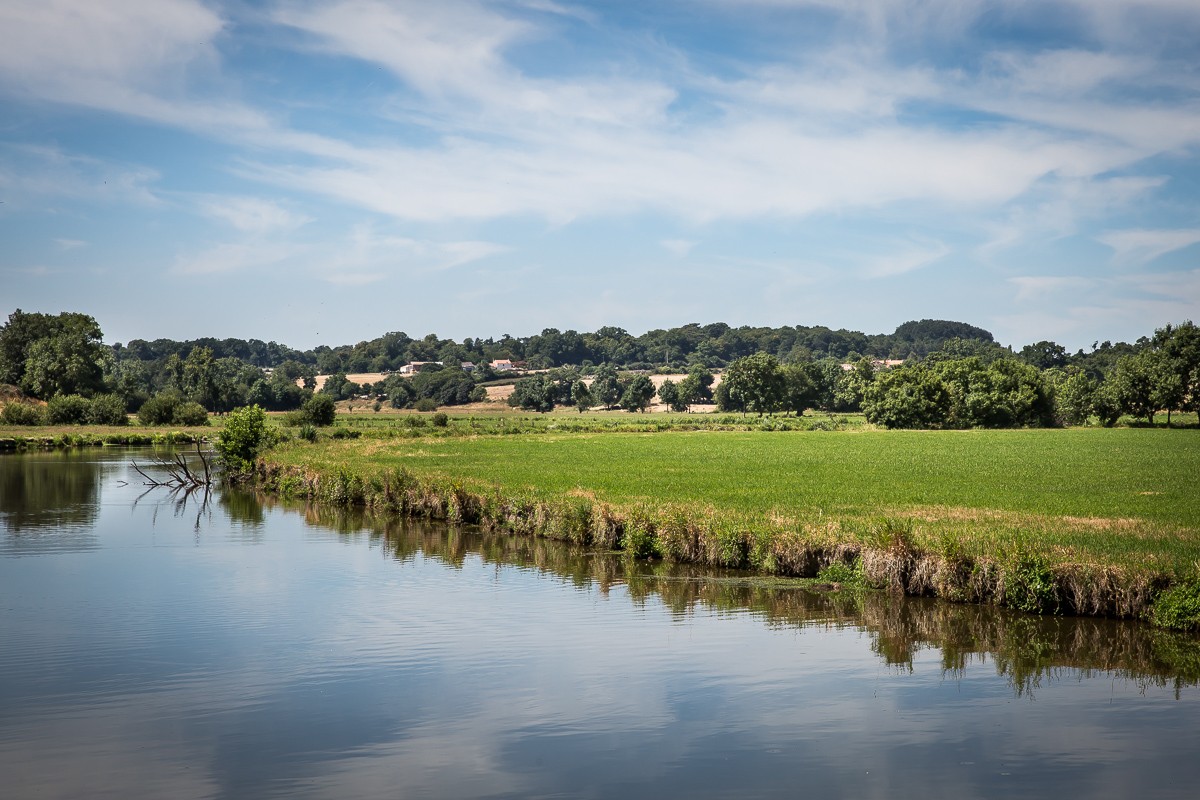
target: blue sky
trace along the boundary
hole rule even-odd
[[[206,336],[272,339],[302,348],[356,342],[393,330],[457,338],[619,325],[635,333],[692,322],[823,325],[886,333],[907,319],[949,318],[986,327],[1006,345],[1053,339],[1075,349],[1103,339],[1132,340],[1166,323],[1200,319],[1200,5],[1193,0],[1086,0],[1033,2],[968,0],[496,0],[290,0],[5,0],[0,6],[0,312],[78,310],[97,317],[108,341]]]

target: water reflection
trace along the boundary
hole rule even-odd
[[[606,596],[614,586],[623,586],[635,603],[656,598],[677,617],[687,617],[700,608],[727,611],[750,610],[771,627],[856,627],[871,633],[871,649],[889,666],[912,669],[915,656],[922,651],[937,650],[945,677],[960,678],[971,663],[991,663],[1018,696],[1031,696],[1044,681],[1066,678],[1076,680],[1104,672],[1147,686],[1170,686],[1176,691],[1200,683],[1200,638],[1122,621],[1092,618],[1032,616],[989,606],[955,604],[925,599],[903,598],[880,592],[834,592],[799,589],[739,572],[664,563],[631,562],[620,556],[549,540],[481,533],[443,525],[375,517],[363,511],[303,505],[291,507],[303,514],[308,523],[347,535],[364,534],[379,542],[391,557],[404,562],[422,555],[460,569],[469,556],[479,556],[485,563],[533,568],[561,578],[581,589],[593,586]]]
[[[167,492],[144,494],[120,451],[87,453],[99,472],[88,549],[7,552],[0,560],[0,769],[3,797],[770,797],[803,794],[838,797],[1183,796],[1196,784],[1197,644],[1192,639],[1102,620],[1040,619],[985,608],[899,600],[886,595],[804,592],[736,573],[642,563],[542,540],[506,537],[261,500],[240,492],[217,494],[197,523],[195,504],[179,509]],[[31,529],[12,529],[8,510],[0,520],[0,547]],[[0,459],[0,471],[38,458]]]
[[[60,451],[56,452],[0,456],[0,528],[5,534],[0,543],[0,553],[18,554],[60,550],[64,551],[92,549],[96,544],[92,528],[97,515],[104,462],[84,451]]]

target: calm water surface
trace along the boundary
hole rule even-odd
[[[162,489],[146,493],[127,462],[148,454],[108,449],[0,456],[0,798],[408,797],[1195,797],[1200,776],[1200,641],[1128,624],[1037,618],[945,604],[770,588],[738,574],[641,565],[550,543],[275,505],[233,494],[178,503]]]

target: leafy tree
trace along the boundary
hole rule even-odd
[[[623,409],[630,412],[637,411],[644,412],[649,406],[655,394],[653,383],[647,375],[636,375],[630,382],[621,397],[620,404]]]
[[[200,427],[209,425],[208,413],[204,406],[194,401],[186,401],[178,404],[174,409],[171,422],[176,425],[188,427]]]
[[[88,400],[77,393],[68,395],[58,395],[51,398],[47,406],[47,415],[49,423],[53,425],[81,425],[86,423],[88,411]]]
[[[266,412],[255,404],[234,410],[228,416],[223,428],[218,435],[215,447],[222,461],[230,475],[235,477],[248,472],[261,449],[269,443]]]
[[[125,400],[117,394],[101,394],[93,397],[89,400],[86,417],[86,423],[96,425],[108,425],[119,426],[126,425],[128,421]]]
[[[342,399],[340,395],[343,386],[347,379],[345,372],[339,370],[326,375],[325,380],[321,383],[320,388],[315,391],[318,393],[330,394],[336,400]]]
[[[702,365],[694,365],[688,374],[678,385],[679,399],[687,411],[694,404],[712,401],[714,396],[712,388],[715,379],[711,371]]]
[[[417,397],[433,399],[438,405],[461,405],[470,402],[476,384],[468,374],[457,368],[445,368],[418,372],[411,380],[411,385]]]
[[[1158,368],[1160,385],[1157,393],[1161,407],[1168,409],[1168,425],[1170,421],[1170,410],[1175,409],[1200,413],[1200,328],[1189,321],[1177,326],[1169,325],[1156,331],[1151,343],[1161,358]]]
[[[383,390],[393,408],[403,408],[410,407],[417,399],[416,391],[408,380],[399,375],[390,375],[383,383]]]
[[[328,394],[317,393],[309,397],[303,404],[301,408],[301,415],[304,421],[317,427],[326,427],[333,424],[336,417],[336,409],[334,399]]]
[[[718,410],[723,412],[740,411],[745,412],[745,407],[740,397],[736,399],[730,395],[728,383],[724,380],[717,386],[714,392],[714,400]]]
[[[815,385],[807,369],[801,364],[786,364],[779,369],[782,380],[782,393],[780,399],[780,405],[783,410],[793,412],[798,416],[802,415],[806,409],[814,406],[816,401]]]
[[[170,424],[173,420],[176,407],[182,404],[182,400],[176,392],[160,392],[147,399],[138,411],[139,421],[144,425],[153,426]]]
[[[1154,414],[1158,407],[1159,395],[1156,384],[1156,360],[1150,352],[1141,352],[1136,355],[1121,357],[1111,375],[1106,379],[1105,384],[1110,390],[1112,398],[1122,413],[1126,413],[1136,418],[1143,418],[1152,424]]]
[[[0,413],[0,423],[7,425],[32,426],[40,426],[48,423],[46,407],[35,403],[17,400],[13,400],[5,403]]]
[[[57,329],[55,318],[50,315],[38,313],[27,313],[17,308],[9,317],[5,325],[0,326],[0,383],[21,386],[24,382],[28,350],[36,341],[53,336]]]
[[[1068,354],[1065,348],[1052,341],[1043,340],[1023,347],[1019,354],[1020,359],[1042,370],[1066,366],[1068,362]]]
[[[1069,424],[1078,425],[1086,423],[1090,416],[1094,413],[1098,384],[1083,371],[1075,370],[1059,385],[1055,395],[1056,408],[1063,421]]]
[[[860,411],[868,388],[873,382],[875,378],[875,371],[870,359],[861,358],[851,370],[845,371],[839,378],[834,389],[834,403],[839,410]]]
[[[526,410],[540,412],[548,412],[553,410],[557,393],[557,387],[554,381],[545,374],[536,374],[519,379],[514,386],[514,390],[508,401],[510,405]]]
[[[779,408],[783,398],[785,382],[778,360],[773,356],[762,352],[734,360],[726,370],[721,383],[733,408],[760,414],[772,413]]]
[[[624,390],[618,378],[616,370],[611,364],[604,364],[597,371],[596,376],[590,389],[594,403],[609,408],[613,407],[622,396]]]
[[[965,385],[960,383],[953,395],[961,400],[963,407],[952,410],[952,416],[970,426],[987,427],[1004,427],[1053,424],[1053,403],[1037,369],[1011,358],[998,359],[984,366],[974,357],[957,363],[969,365]]]
[[[591,408],[593,401],[592,395],[586,383],[581,378],[572,384],[571,391],[571,399],[578,412],[581,413]]]
[[[863,405],[863,410],[869,422],[891,428],[926,428],[943,426],[951,414],[952,397],[944,384],[927,366],[913,365],[887,371],[878,376],[866,393]]]
[[[660,386],[658,392],[658,397],[661,402],[669,407],[672,411],[679,412],[685,411],[689,405],[683,401],[681,393],[679,389],[679,385],[667,378]]]
[[[220,377],[212,350],[207,347],[195,347],[182,362],[182,382],[181,389],[185,397],[207,408],[218,408],[223,393]]]
[[[105,368],[111,352],[102,344],[102,333],[96,321],[90,316],[73,313],[64,313],[50,319],[51,333],[29,343],[24,362],[24,371],[20,385],[28,394],[45,399],[61,394],[79,394],[90,395],[103,389]]]
[[[808,372],[813,384],[813,406],[827,412],[838,410],[837,388],[843,379],[844,372],[839,361],[831,358],[825,358],[818,361],[803,364],[804,369]]]

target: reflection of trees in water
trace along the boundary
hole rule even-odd
[[[233,489],[226,489],[219,495],[219,503],[228,515],[231,521],[255,529],[261,528],[265,521],[265,513],[262,499],[252,492]]]
[[[40,549],[47,546],[57,549],[92,548],[96,543],[91,529],[98,515],[98,511],[102,466],[83,454],[68,452],[0,456],[0,524],[7,540],[5,546],[11,549]]]
[[[818,626],[862,628],[871,634],[872,648],[887,664],[909,670],[918,651],[935,647],[941,652],[943,669],[950,678],[963,675],[969,663],[990,661],[1018,695],[1031,695],[1042,682],[1066,675],[1080,679],[1097,673],[1114,674],[1146,686],[1186,686],[1200,684],[1200,639],[1129,622],[1086,617],[1039,617],[992,607],[899,597],[881,592],[821,592],[780,585],[781,581],[687,565],[627,561],[623,556],[544,539],[469,532],[440,524],[374,518],[364,512],[308,506],[303,510],[308,522],[348,535],[365,534],[378,541],[397,560],[408,560],[420,553],[458,569],[471,554],[489,563],[531,568],[558,576],[580,588],[594,586],[605,595],[614,585],[624,585],[636,603],[656,597],[673,613],[685,617],[700,607],[727,610],[749,610],[774,627]]]

